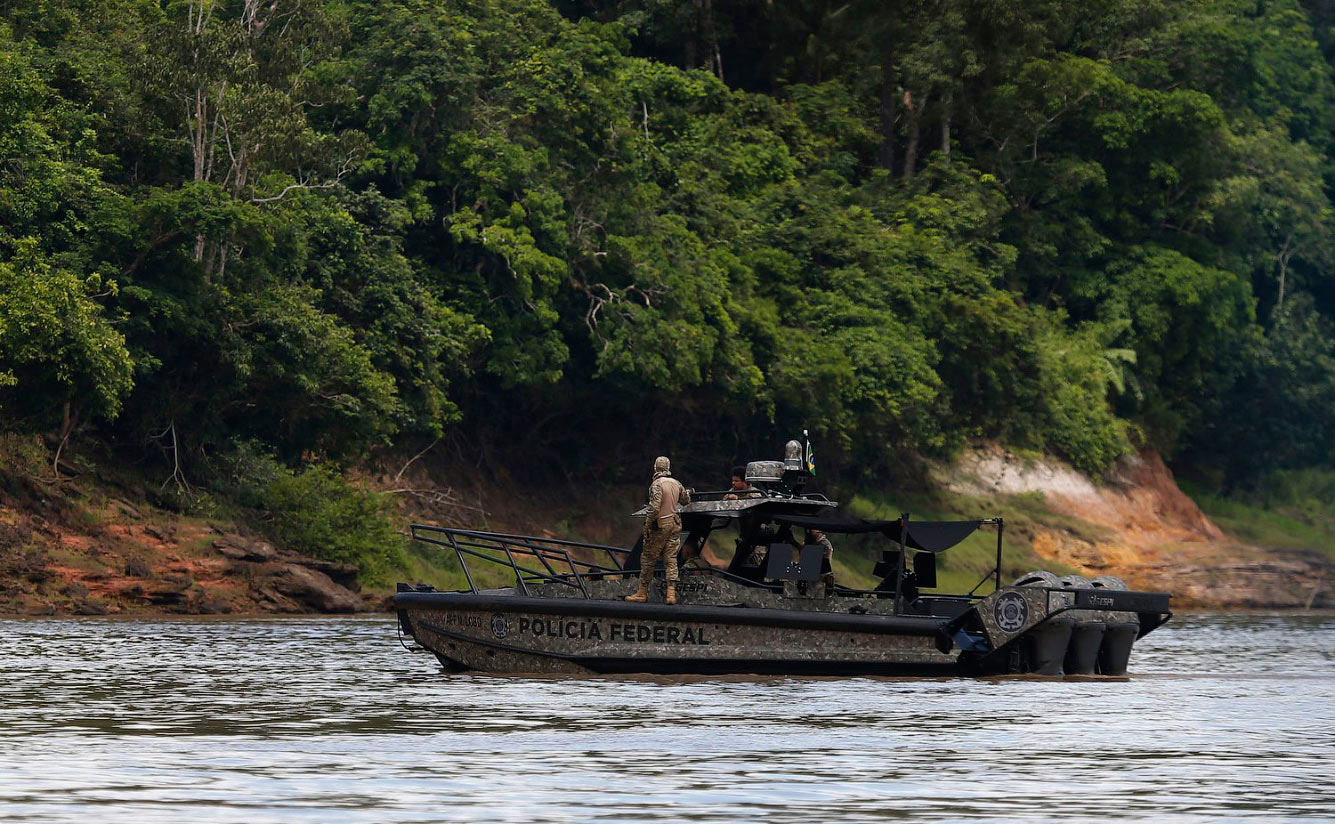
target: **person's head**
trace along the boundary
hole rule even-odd
[[[822,538],[824,534],[821,530],[813,528],[806,529],[806,543],[813,543],[817,542]]]
[[[668,458],[664,456],[658,456],[654,462],[654,472],[657,473],[661,472],[666,473],[670,473],[670,462]]]
[[[745,479],[745,467],[740,465],[732,467],[731,474],[731,489],[743,489],[747,488],[747,483]]]

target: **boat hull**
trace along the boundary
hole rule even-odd
[[[447,669],[513,673],[620,673],[870,675],[950,675],[959,672],[955,656],[938,651],[941,620],[928,617],[840,614],[797,610],[699,605],[640,604],[605,600],[534,598],[503,593],[399,593],[394,601],[404,628],[419,644],[434,653]]]

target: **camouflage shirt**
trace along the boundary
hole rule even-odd
[[[655,519],[660,527],[665,526],[676,513],[678,505],[690,504],[690,493],[667,472],[656,472],[650,486],[648,509],[646,513],[646,525]]]

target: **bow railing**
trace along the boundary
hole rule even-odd
[[[587,581],[638,575],[638,570],[625,570],[625,562],[632,550],[588,542],[414,524],[410,528],[411,537],[417,541],[451,550],[456,554],[471,591],[476,594],[479,589],[469,564],[471,558],[509,569],[514,577],[515,587],[526,596],[530,594],[530,586],[551,583],[570,587],[579,591],[583,597],[589,598]]]

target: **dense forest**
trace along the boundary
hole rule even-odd
[[[315,464],[318,484],[387,443],[411,453],[441,438],[482,459],[591,472],[624,457],[647,458],[666,448],[724,467],[809,427],[828,466],[894,467],[911,455],[944,455],[975,438],[1055,453],[1094,473],[1133,448],[1150,445],[1219,489],[1252,489],[1274,471],[1335,467],[1335,214],[1335,6],[1324,0],[578,0],[0,0],[0,416],[7,432],[41,433],[57,451],[82,442],[129,456],[181,486],[218,484],[222,467],[292,473]]]

